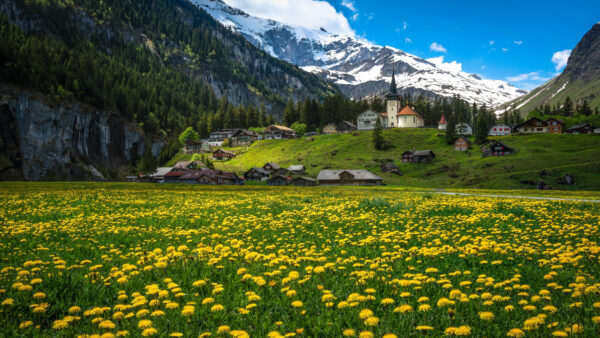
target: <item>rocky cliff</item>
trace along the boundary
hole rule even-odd
[[[95,110],[78,103],[51,105],[42,96],[11,86],[0,85],[0,120],[2,132],[0,139],[0,179],[52,180],[57,179],[86,179],[100,180],[121,178],[132,171],[133,163],[143,154],[146,144],[151,145],[153,154],[158,156],[163,146],[163,140],[149,141],[138,127],[113,114]]]

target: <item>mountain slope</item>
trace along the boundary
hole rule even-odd
[[[274,56],[300,66],[304,69],[336,83],[346,95],[356,99],[384,93],[388,90],[391,79],[392,69],[396,71],[399,91],[414,94],[420,93],[448,97],[459,95],[467,101],[496,106],[528,92],[516,88],[503,81],[483,79],[475,74],[470,74],[427,61],[392,47],[377,46],[367,41],[348,36],[340,36],[329,33],[323,29],[312,30],[300,27],[294,27],[277,22],[252,16],[238,9],[232,8],[220,0],[189,0],[204,9],[223,24]]]
[[[552,79],[524,96],[509,102],[500,108],[514,107],[525,115],[532,110],[544,104],[549,104],[554,105],[563,103],[568,95],[573,102],[581,102],[586,99],[592,109],[600,106],[600,22],[592,27],[583,37],[572,51],[566,67],[560,75]]]

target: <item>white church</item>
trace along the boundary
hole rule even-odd
[[[386,113],[377,113],[371,110],[368,110],[364,112],[357,117],[357,130],[373,130],[378,117],[379,119],[380,117],[383,128],[416,128],[424,126],[424,120],[422,116],[416,112],[409,106],[401,107],[401,96],[398,92],[395,80],[395,75],[393,71],[392,76],[392,81],[390,87],[390,91],[385,95]]]

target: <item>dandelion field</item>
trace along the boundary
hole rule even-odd
[[[7,183],[0,186],[0,336],[153,336],[276,337],[280,336],[333,337],[344,336],[389,337],[461,335],[482,336],[536,337],[577,335],[591,337],[600,335],[600,281],[599,246],[600,204],[590,203],[440,195],[382,189],[223,187],[170,185],[63,183]]]

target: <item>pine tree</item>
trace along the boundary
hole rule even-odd
[[[588,104],[587,100],[584,100],[580,107],[579,105],[578,113],[583,115],[586,116],[590,116],[592,113],[592,111]]]
[[[487,140],[488,132],[489,129],[487,119],[488,121],[487,113],[486,111],[482,109],[479,114],[476,121],[475,126],[474,137],[475,135],[475,142],[479,144],[483,144]]]
[[[564,102],[562,109],[562,115],[567,116],[571,116],[573,113],[573,104],[569,96],[567,96]]]
[[[380,150],[384,149],[384,144],[385,142],[383,138],[382,131],[382,123],[380,118],[378,117],[376,121],[373,133],[373,141],[375,149]]]
[[[453,112],[448,115],[447,120],[447,124],[445,136],[447,144],[451,146],[455,142],[457,137],[456,132],[456,114]]]
[[[137,166],[137,170],[140,174],[145,175],[153,174],[158,166],[158,162],[157,160],[153,155],[151,150],[151,146],[148,142],[145,147],[144,153]]]
[[[292,126],[290,125],[297,121],[295,108],[293,103],[290,99],[285,106],[283,117],[283,123],[287,126]]]

